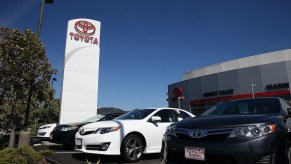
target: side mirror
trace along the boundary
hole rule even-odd
[[[152,122],[161,122],[162,118],[161,120],[161,117],[157,116],[152,116],[151,119]]]
[[[291,114],[291,108],[288,108],[287,110],[287,114],[290,118]]]
[[[178,116],[178,121],[180,121],[184,119],[180,117],[179,118]]]

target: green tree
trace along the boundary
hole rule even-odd
[[[36,109],[42,106],[47,106],[53,99],[55,90],[49,85],[53,75],[58,72],[53,68],[51,66],[45,52],[45,46],[31,30],[27,29],[22,33],[17,29],[10,29],[6,27],[0,27],[0,97],[0,101],[4,106],[5,113],[0,118],[4,118],[9,121],[14,125],[21,124],[26,127],[29,123],[29,115],[31,108]]]

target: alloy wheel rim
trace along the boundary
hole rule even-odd
[[[139,140],[135,138],[131,138],[126,144],[126,153],[127,157],[131,160],[135,160],[139,159],[142,153],[142,142]]]

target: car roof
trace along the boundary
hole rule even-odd
[[[100,115],[105,115],[106,116],[114,114],[125,114],[127,112],[110,112],[106,113],[100,113]]]

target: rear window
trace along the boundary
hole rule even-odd
[[[215,105],[207,111],[205,112],[200,116],[211,116],[218,115],[216,116],[227,115],[243,115],[262,114],[269,114],[278,113],[280,112],[279,103],[277,99],[267,98],[268,99],[261,98],[263,99],[257,98],[259,99],[250,99],[240,100],[225,102]]]

